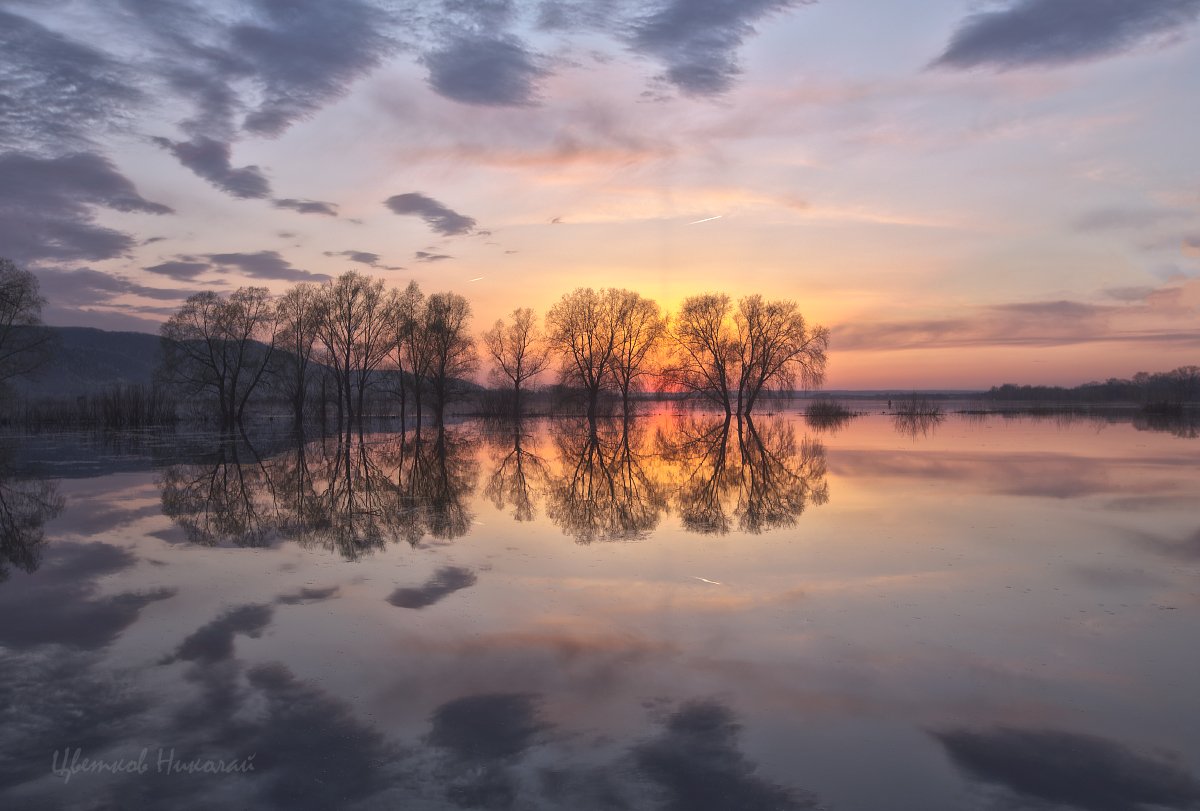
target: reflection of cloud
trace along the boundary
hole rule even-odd
[[[388,602],[397,607],[416,609],[426,608],[440,601],[454,592],[473,586],[477,580],[476,575],[466,568],[448,566],[440,569],[422,586],[413,588],[401,588],[394,591],[388,598]]]
[[[530,747],[543,727],[537,719],[537,701],[535,696],[524,694],[486,694],[468,696],[444,703],[435,710],[432,717],[432,728],[428,736],[429,743],[446,751],[461,762],[505,760],[519,756]]]
[[[1200,560],[1200,529],[1190,536],[1181,540],[1167,539],[1150,535],[1141,535],[1135,538],[1135,542],[1143,548],[1166,557],[1187,561],[1195,561]]]
[[[281,595],[276,598],[275,602],[279,604],[291,605],[324,601],[338,595],[339,588],[335,586],[320,589],[304,587],[297,592]]]
[[[236,634],[258,637],[274,617],[272,606],[261,604],[246,604],[229,610],[200,628],[182,641],[171,661],[198,661],[208,664],[230,659],[234,654],[233,639]]]
[[[1195,21],[1200,12],[1200,0],[1140,0],[1136,4],[1118,0],[1013,0],[1006,7],[973,14],[960,25],[947,48],[934,64],[955,68],[994,67],[1003,69],[1042,65],[1057,65],[1109,56],[1142,44],[1153,37],[1170,33]]]
[[[987,731],[951,730],[932,733],[956,765],[980,781],[1005,788],[1023,799],[1093,811],[1142,811],[1150,806],[1171,809],[1191,809],[1200,804],[1200,782],[1177,763],[1138,753],[1118,743],[1097,737],[1053,730],[1001,728]]]
[[[56,644],[90,650],[102,648],[114,642],[124,630],[134,623],[145,606],[173,596],[175,591],[167,589],[102,596],[98,594],[100,578],[133,567],[137,560],[127,551],[108,544],[57,542],[46,549],[42,566],[36,574],[6,583],[0,591],[0,644],[15,649],[25,649],[41,645]]]
[[[659,788],[666,809],[673,811],[726,811],[734,808],[749,811],[778,811],[816,807],[816,799],[770,782],[756,774],[756,767],[738,748],[740,726],[727,706],[713,701],[687,703],[667,719],[660,735],[634,748],[634,757],[639,770]]]

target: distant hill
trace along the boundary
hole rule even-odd
[[[160,340],[157,335],[135,332],[116,332],[84,327],[49,327],[56,335],[59,342],[51,359],[33,379],[13,381],[13,388],[21,395],[31,397],[72,397],[102,390],[115,383],[134,383],[149,384],[160,359]]]

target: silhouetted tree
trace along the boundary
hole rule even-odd
[[[294,422],[298,425],[303,422],[306,400],[312,385],[315,347],[322,316],[320,289],[311,284],[301,283],[289,289],[276,301],[276,319],[278,326],[277,346],[282,351],[276,352],[276,374],[280,390],[291,405]]]
[[[478,369],[478,358],[469,329],[471,310],[466,298],[458,294],[446,292],[431,295],[425,304],[424,340],[428,361],[428,377],[436,421],[440,424],[444,421],[445,408],[459,386]]]
[[[622,396],[623,413],[628,415],[630,411],[630,394],[637,387],[638,379],[651,371],[650,362],[665,333],[667,322],[656,303],[633,291],[618,290],[613,292],[617,330],[611,366],[615,383]]]
[[[53,346],[53,334],[42,325],[41,315],[44,300],[40,294],[37,277],[29,271],[19,268],[9,259],[0,258],[0,385],[13,378],[33,373],[49,359]]]
[[[373,374],[394,346],[393,299],[386,293],[382,280],[369,278],[354,271],[349,271],[322,287],[321,302],[322,317],[318,333],[322,348],[322,360],[333,369],[339,391],[339,424],[344,414],[347,424],[353,423],[357,414],[361,422],[365,393]]]
[[[750,414],[761,393],[769,388],[794,388],[797,384],[806,389],[820,385],[824,378],[829,337],[828,329],[818,326],[810,328],[793,301],[765,301],[757,294],[740,299],[735,320],[739,353],[738,413]]]
[[[585,391],[587,398],[587,417],[594,423],[597,414],[600,393],[611,377],[611,363],[616,349],[619,313],[616,305],[616,291],[610,290],[596,291],[590,288],[581,288],[564,296],[549,311],[546,316],[547,336],[550,346],[562,360],[561,372],[564,382],[578,386]]]
[[[189,297],[179,311],[168,319],[161,328],[163,359],[160,374],[163,379],[189,396],[209,394],[216,398],[221,425],[230,427],[241,421],[248,401],[261,381],[272,359],[277,335],[274,306],[265,288],[243,287],[224,298],[212,292],[202,292]]]
[[[528,308],[517,308],[511,314],[512,321],[508,325],[502,320],[497,320],[494,326],[483,335],[484,345],[493,363],[491,374],[493,380],[500,384],[512,387],[514,416],[520,417],[521,409],[521,393],[528,381],[535,379],[549,364],[549,351],[540,333],[533,311]]]
[[[731,310],[730,298],[723,294],[706,294],[687,298],[669,325],[668,337],[672,345],[672,356],[664,372],[664,379],[670,384],[701,397],[723,409],[726,415],[734,413],[734,403],[730,393],[731,387],[736,380],[737,346],[729,319]]]

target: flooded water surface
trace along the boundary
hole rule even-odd
[[[658,413],[628,422],[532,421],[519,426],[466,423],[435,431],[299,439],[258,431],[236,440],[184,434],[107,442],[71,435],[7,440],[0,477],[0,685],[0,793],[5,808],[554,809],[1126,809],[1200,807],[1200,624],[1200,445],[1194,430],[1116,420],[900,419],[877,413],[822,431],[792,412],[727,423],[711,415]]]

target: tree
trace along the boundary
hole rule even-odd
[[[274,353],[276,338],[275,308],[265,288],[243,287],[224,298],[207,291],[189,297],[179,311],[164,323],[160,331],[163,349],[162,378],[192,395],[207,392],[216,397],[221,425],[227,429],[241,421],[248,401],[262,379]]]
[[[446,405],[461,381],[474,373],[478,367],[478,357],[469,330],[471,312],[469,303],[463,295],[448,292],[431,295],[426,303],[423,333],[428,361],[428,378],[433,399],[435,417],[439,427],[443,422]]]
[[[550,358],[549,351],[540,333],[533,311],[528,308],[517,308],[511,314],[512,322],[506,325],[502,319],[496,321],[493,327],[483,334],[484,345],[493,362],[492,378],[512,387],[514,396],[514,416],[519,417],[522,387],[548,367]]]
[[[357,407],[360,420],[366,390],[373,372],[380,366],[393,345],[392,297],[386,296],[383,281],[349,271],[326,283],[321,292],[321,318],[318,330],[324,362],[332,368],[339,391],[339,425],[344,415],[347,424],[353,423]]]
[[[759,294],[742,298],[734,312],[728,295],[707,294],[687,299],[668,330],[673,357],[663,377],[678,388],[700,395],[723,408],[726,414],[749,415],[764,391],[802,386],[807,388],[819,385],[824,379],[829,331],[821,326],[809,327],[793,301],[764,301]]]
[[[698,395],[723,408],[727,416],[733,414],[733,401],[730,395],[731,382],[735,373],[733,368],[737,361],[737,345],[729,321],[731,306],[729,296],[722,294],[706,294],[687,298],[671,323],[667,334],[672,346],[672,358],[663,375],[668,382],[685,391]]]
[[[666,328],[666,322],[657,303],[634,292],[626,290],[612,291],[616,320],[616,338],[611,363],[611,368],[616,385],[622,394],[623,413],[628,416],[630,409],[630,394],[637,384],[638,378],[650,372],[649,363],[653,352],[660,343]]]
[[[400,378],[399,394],[400,398],[402,430],[405,423],[407,398],[406,391],[411,387],[418,426],[421,418],[423,387],[429,364],[428,353],[426,349],[424,322],[425,297],[415,280],[410,282],[404,291],[397,296],[394,313],[394,336],[396,365]],[[404,379],[407,366],[408,386]]]
[[[739,353],[739,368],[737,404],[738,413],[750,414],[762,392],[771,388],[793,388],[798,384],[807,389],[820,385],[824,378],[829,335],[827,328],[817,326],[810,328],[792,300],[765,301],[757,294],[740,299],[735,320]]]
[[[38,280],[32,272],[19,268],[11,260],[0,258],[0,385],[13,378],[33,373],[49,359],[53,344],[53,334],[42,325],[41,314],[45,301],[40,294]]]
[[[276,303],[276,319],[278,326],[277,355],[276,372],[280,387],[292,408],[294,421],[298,426],[303,422],[306,399],[311,385],[313,359],[321,317],[320,290],[312,284],[302,283],[289,289]]]
[[[590,288],[579,288],[572,293],[565,295],[549,311],[546,316],[547,338],[551,347],[562,360],[562,374],[564,382],[584,388],[587,398],[587,416],[590,423],[594,423],[597,412],[600,392],[610,379],[611,371],[610,365],[616,348],[618,311],[614,305],[615,291],[609,290],[598,292]]]

